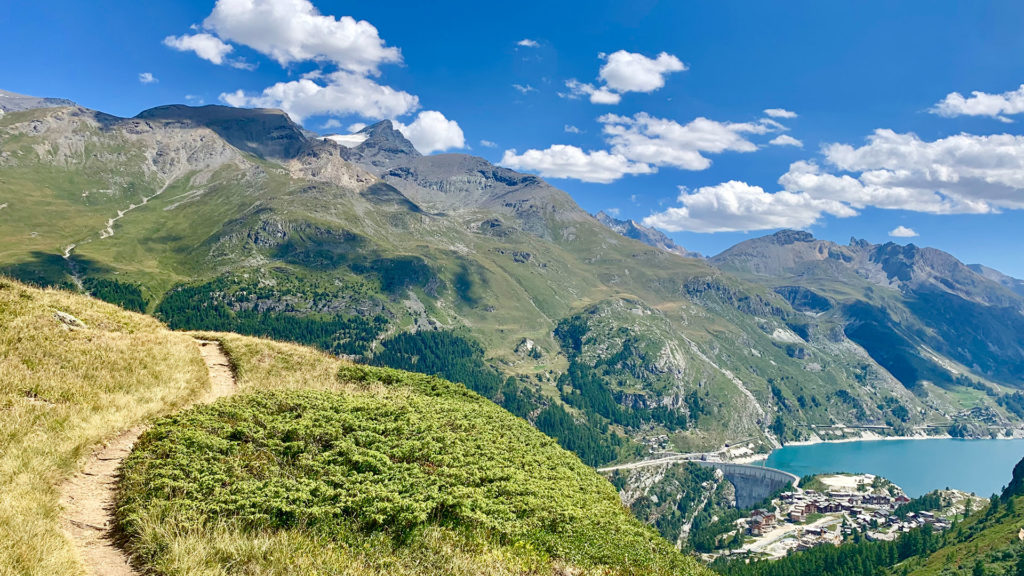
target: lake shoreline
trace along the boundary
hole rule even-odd
[[[802,477],[809,474],[866,473],[882,476],[904,488],[908,495],[915,497],[934,489],[953,488],[978,494],[998,493],[1009,479],[1009,472],[1024,455],[1024,438],[955,438],[948,436],[929,436],[883,437],[874,435],[862,440],[846,438],[835,441],[806,442],[789,444],[768,454],[748,455],[732,460],[738,463],[777,469]]]
[[[994,438],[990,437],[978,437],[958,438],[946,433],[931,435],[924,434],[887,436],[868,431],[862,431],[861,436],[833,439],[823,439],[815,435],[812,439],[788,442],[768,453],[752,454],[728,458],[727,461],[739,464],[746,464],[763,463],[775,452],[787,447],[811,446],[825,444],[838,444],[864,442],[913,440],[953,440],[974,441],[997,440],[1012,440],[1024,438],[1024,430],[1014,430],[1014,434],[1010,436],[1001,435]],[[724,447],[722,451],[728,450]]]

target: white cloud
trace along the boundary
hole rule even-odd
[[[538,90],[532,86],[528,84],[524,85],[518,84],[511,85],[518,91],[522,94],[527,94],[531,92],[535,92]]]
[[[362,122],[351,123],[347,128],[348,133],[355,133],[360,131],[367,127],[367,124]]]
[[[164,45],[179,51],[191,51],[201,58],[217,65],[225,64],[226,56],[233,51],[234,47],[224,42],[220,39],[208,33],[190,34],[179,36],[167,36],[163,41]]]
[[[158,82],[158,80],[152,73],[148,72],[143,72],[138,75],[139,82],[143,84],[149,84]]]
[[[364,134],[333,134],[323,137],[323,139],[332,141],[336,143],[349,148],[358,146],[367,140],[368,135]]]
[[[212,12],[203,22],[204,27],[215,32],[221,39],[246,45],[274,59],[283,66],[300,61],[328,61],[347,71],[359,74],[377,74],[381,64],[401,62],[401,54],[397,48],[387,47],[372,24],[346,16],[338,18],[323,15],[307,0],[217,0]]]
[[[321,129],[339,129],[342,125],[340,121],[334,118],[330,118],[321,127]]]
[[[521,155],[507,150],[503,163],[510,167],[537,171],[545,176],[577,179],[589,182],[609,183],[629,174],[641,174],[655,172],[657,167],[670,166],[687,170],[705,170],[711,165],[711,160],[704,154],[715,154],[728,151],[743,152],[755,151],[758,147],[746,137],[751,134],[761,135],[775,131],[775,127],[763,122],[733,123],[715,121],[701,117],[686,124],[639,113],[631,117],[612,114],[607,114],[598,118],[610,149],[586,152],[574,146],[564,145],[553,145],[544,150],[531,149]],[[575,126],[566,125],[563,130],[568,133],[581,133]]]
[[[889,232],[889,237],[904,238],[908,238],[920,236],[915,230],[901,225],[894,229]]]
[[[839,202],[816,199],[807,194],[782,191],[773,194],[765,192],[762,188],[738,181],[730,181],[714,186],[702,187],[691,193],[683,187],[678,200],[681,205],[644,218],[643,224],[673,232],[682,231],[700,232],[704,233],[761,230],[783,228],[806,228],[818,221],[824,213],[840,217],[855,216],[855,211]]]
[[[528,38],[524,38],[516,43],[517,46],[535,48],[539,46],[539,43],[536,41]]]
[[[566,145],[553,145],[544,150],[530,149],[519,155],[515,150],[506,150],[500,164],[513,169],[534,171],[545,177],[556,178],[571,178],[587,182],[610,183],[628,174],[644,174],[656,171],[653,167],[643,163],[633,162],[621,155],[601,150],[597,151],[584,151],[578,147]]]
[[[782,134],[773,139],[769,141],[769,144],[777,146],[793,146],[803,148],[803,142],[791,136],[786,134]]]
[[[368,77],[343,71],[337,71],[330,74],[309,74],[299,80],[277,83],[265,89],[259,94],[248,95],[241,90],[220,95],[221,100],[234,107],[266,107],[282,109],[298,122],[307,117],[326,114],[340,116],[355,114],[370,118],[393,118],[415,111],[420,105],[416,96],[377,83]]]
[[[244,45],[272,58],[284,67],[299,62],[317,62],[320,69],[305,74],[295,80],[279,82],[255,94],[239,90],[220,94],[220,100],[235,107],[273,107],[282,109],[298,122],[311,116],[324,115],[338,116],[357,115],[366,118],[398,118],[416,111],[421,107],[417,96],[380,83],[372,77],[379,76],[381,64],[402,62],[399,48],[387,46],[372,23],[345,16],[322,15],[309,0],[217,0],[212,12],[203,22],[202,27],[192,26],[198,33],[166,38],[164,44],[180,50],[189,50],[214,63],[249,68],[246,62],[226,58],[235,49],[229,42]],[[422,153],[465,146],[464,134],[458,124],[436,111],[424,111],[408,124],[394,122]],[[341,127],[340,120],[330,119],[324,128]],[[362,129],[366,125],[359,123],[349,126],[351,133]]]
[[[605,87],[601,87],[591,92],[589,96],[590,102],[594,104],[615,105],[621,101],[621,95],[610,91]]]
[[[792,119],[798,116],[795,112],[786,109],[780,108],[770,108],[762,111],[767,115],[773,118],[777,118]]]
[[[587,96],[592,103],[599,104],[607,104],[612,105],[617,104],[622,100],[620,95],[610,91],[605,87],[595,88],[592,84],[579,82],[578,80],[571,79],[565,82],[565,86],[570,90],[566,93],[559,93],[559,96],[571,99],[577,99],[583,96]]]
[[[929,194],[942,197],[942,204],[926,206],[924,210],[941,213],[980,213],[1024,208],[1024,136],[1006,134],[984,135],[960,134],[928,142],[911,133],[900,134],[890,130],[876,130],[868,139],[868,144],[858,148],[841,144],[833,144],[824,149],[826,160],[840,171],[859,173],[858,179],[867,187],[879,188],[889,193],[909,191],[917,195]],[[919,209],[913,205],[906,209]]]
[[[184,97],[186,101],[193,105],[203,105],[205,102],[204,98],[198,95],[186,94]]]
[[[987,116],[1006,122],[1012,122],[1003,115],[1012,115],[1024,113],[1024,83],[1017,90],[1005,92],[1000,94],[992,94],[974,90],[968,98],[957,92],[950,93],[933,107],[930,112],[944,117],[969,116]]]
[[[486,148],[494,148],[498,145],[494,142],[489,140],[483,139],[481,140],[480,141],[480,145]]]
[[[831,172],[810,161],[795,162],[779,180],[783,190],[772,194],[740,181],[702,188],[692,193],[684,190],[679,198],[680,205],[649,216],[643,223],[672,231],[714,232],[807,227],[825,215],[848,217],[867,207],[941,214],[987,213],[1024,208],[1024,136],[1001,134],[985,136],[962,134],[927,142],[912,134],[902,134],[889,130],[876,130],[861,147],[832,143],[823,149],[824,159]],[[889,233],[892,237],[905,238],[918,236],[915,230],[900,225]]]
[[[889,187],[872,184],[847,174],[835,175],[823,171],[814,163],[801,161],[791,164],[789,171],[778,180],[786,191],[806,193],[816,198],[838,201],[859,209],[871,206],[884,209],[901,209],[933,213],[949,213],[954,211],[950,201],[932,190],[899,186]]]
[[[724,123],[700,117],[684,125],[671,120],[656,118],[644,113],[639,113],[631,117],[608,114],[599,118],[613,152],[633,161],[660,166],[672,166],[687,170],[705,170],[711,165],[711,161],[703,153],[719,153],[727,151],[748,152],[756,150],[757,146],[746,138],[745,134],[766,134],[770,129],[761,123]]]
[[[419,113],[414,121],[407,125],[393,120],[394,127],[413,143],[416,149],[423,154],[429,154],[436,151],[465,147],[465,140],[463,132],[456,121],[447,119],[443,114],[437,111],[424,111]]]
[[[617,218],[620,215],[621,211],[619,208],[613,208],[608,208],[604,210],[605,213],[609,215]]]
[[[609,89],[620,93],[631,92],[650,93],[663,87],[665,83],[665,75],[674,72],[683,71],[687,69],[686,65],[675,56],[664,52],[660,53],[656,58],[652,59],[638,53],[630,53],[623,49],[606,56],[606,63],[600,68],[599,77]]]

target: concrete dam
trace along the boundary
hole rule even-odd
[[[714,468],[721,470],[726,480],[730,481],[735,487],[737,508],[748,508],[753,506],[767,498],[777,491],[791,484],[796,484],[799,478],[793,474],[772,468],[735,463],[695,460],[689,460],[699,465]]]

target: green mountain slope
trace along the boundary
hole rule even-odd
[[[155,574],[223,574],[227,571],[258,574],[702,574],[706,571],[630,516],[620,503],[615,488],[548,437],[464,387],[420,374],[359,366],[306,347],[223,333],[206,333],[202,337],[221,341],[235,372],[239,393],[212,405],[176,412],[203,394],[210,382],[193,335],[169,331],[155,319],[65,291],[38,290],[0,277],[0,509],[0,572],[7,574],[83,574],[74,536],[62,530],[61,487],[100,442],[134,426],[153,424],[124,465],[117,511],[123,542],[139,567]]]
[[[351,148],[315,138],[274,111],[174,106],[158,108],[125,120],[74,107],[11,112],[0,123],[0,241],[0,267],[9,274],[34,283],[79,287],[103,298],[153,313],[176,328],[234,330],[292,340],[370,361],[379,356],[416,370],[420,358],[438,357],[437,344],[482,352],[450,365],[434,363],[425,369],[468,384],[576,450],[590,464],[637,457],[654,438],[670,436],[669,450],[717,449],[726,442],[744,441],[760,451],[788,439],[812,437],[819,427],[849,435],[847,426],[868,425],[906,433],[928,424],[950,425],[951,415],[974,407],[983,392],[959,387],[914,395],[843,333],[846,318],[810,318],[772,290],[738,279],[699,260],[681,257],[617,234],[586,213],[564,193],[539,180],[460,154],[421,156],[387,121],[363,130],[364,142]],[[999,411],[993,429],[1020,421]],[[575,341],[556,334],[562,325],[575,327]],[[415,353],[391,354],[396,347]]]
[[[1008,425],[1014,417],[1006,409],[1006,395],[1024,386],[1024,343],[1019,339],[1024,327],[1024,298],[1014,291],[1014,280],[984,268],[966,266],[950,255],[935,249],[892,244],[875,245],[855,240],[846,246],[816,239],[804,232],[786,231],[742,243],[710,259],[723,270],[768,285],[809,316],[843,325],[846,336],[857,343],[906,388],[919,397],[934,402],[947,421],[953,420],[971,427],[983,422],[993,426]]]

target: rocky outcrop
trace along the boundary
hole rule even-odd
[[[637,240],[653,247],[661,249],[667,252],[686,257],[699,258],[703,257],[698,253],[689,251],[675,243],[672,239],[656,229],[644,226],[631,219],[627,220],[617,219],[600,210],[594,217],[603,225],[625,237]]]

